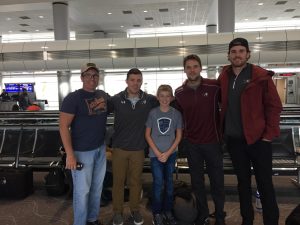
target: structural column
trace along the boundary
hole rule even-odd
[[[55,40],[69,40],[70,37],[68,16],[68,4],[65,2],[54,2],[52,3],[53,7],[53,14],[54,34]],[[58,94],[59,106],[60,107],[62,102],[64,98],[71,90],[70,80],[71,76],[71,72],[69,71],[57,71],[58,90]]]
[[[211,6],[208,14],[206,26],[206,32],[207,34],[212,33],[217,33],[218,12],[218,0],[214,0],[212,1],[211,2]],[[217,70],[216,66],[210,66],[209,63],[209,57],[207,56],[208,57],[207,74],[207,78],[212,79],[216,79],[216,74]]]
[[[234,32],[235,30],[235,0],[218,0],[218,27],[219,33],[230,32]]]

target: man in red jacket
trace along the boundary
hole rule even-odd
[[[215,216],[216,220],[215,225],[225,225],[223,207],[224,209],[224,185],[223,162],[223,154],[220,147],[219,124],[219,106],[218,108],[220,89],[216,80],[211,80],[203,78],[200,74],[202,70],[201,59],[196,55],[189,55],[184,58],[183,64],[187,79],[183,85],[177,88],[175,92],[175,98],[177,107],[182,113],[184,124],[184,137],[186,141],[187,156],[192,186],[194,192],[197,199],[198,215],[195,225],[209,225],[209,213],[206,195],[204,178],[205,166],[210,180],[211,193],[215,206]]]
[[[230,42],[229,46],[228,59],[232,64],[224,67],[218,79],[221,87],[221,121],[227,146],[238,181],[238,187],[240,202],[240,210],[243,221],[241,225],[253,225],[254,213],[252,203],[251,174],[251,167],[252,165],[256,181],[258,190],[260,194],[263,210],[263,217],[264,225],[278,225],[279,212],[276,200],[272,179],[272,150],[271,143],[272,139],[280,134],[279,122],[282,105],[275,86],[272,80],[273,72],[264,69],[247,62],[250,57],[250,52],[248,42],[245,38],[236,38]]]

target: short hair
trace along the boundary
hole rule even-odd
[[[192,54],[187,56],[186,56],[183,61],[183,66],[185,69],[186,62],[189,60],[194,60],[198,62],[201,68],[202,66],[201,60],[199,56],[194,54]]]
[[[160,92],[165,91],[170,93],[173,98],[173,91],[171,86],[166,84],[163,84],[159,86],[157,90],[157,96],[159,96]]]
[[[139,69],[135,68],[130,69],[127,73],[126,81],[127,79],[128,81],[128,79],[130,75],[130,74],[134,74],[141,75],[142,77],[142,73]]]

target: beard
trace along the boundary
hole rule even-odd
[[[246,65],[247,61],[247,59],[243,60],[245,59],[239,58],[233,58],[235,59],[231,59],[230,61],[233,67],[244,67]]]

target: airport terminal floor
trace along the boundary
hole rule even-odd
[[[47,195],[44,185],[44,180],[45,172],[34,172],[34,193],[23,200],[0,200],[0,225],[7,225],[72,225],[72,201],[70,196],[65,195],[58,197],[52,197]],[[286,218],[290,213],[300,202],[300,189],[289,180],[296,177],[284,176],[273,176],[280,212],[280,219],[279,224],[284,225]],[[234,175],[225,175],[225,185],[226,197],[225,210],[227,214],[226,219],[226,225],[241,225],[241,218],[239,214],[239,203],[236,188],[236,180]],[[152,178],[150,173],[143,173],[143,184],[144,196],[141,202],[141,211],[144,216],[145,221],[145,225],[152,225],[152,218],[148,203],[148,197],[151,192],[151,186]],[[100,221],[105,225],[110,225],[112,216],[112,206],[110,202],[107,206],[101,208]],[[257,212],[256,211],[254,225],[263,225],[261,213]],[[189,182],[189,175],[185,173],[180,173],[177,179]],[[213,204],[209,195],[209,206],[212,213],[213,211]],[[129,214],[129,209],[126,203],[124,214],[128,216]],[[253,190],[255,190],[255,182],[253,179]],[[209,189],[209,183],[207,183],[207,192]],[[253,197],[253,204],[255,204],[255,197]],[[125,225],[130,225],[128,221]]]

